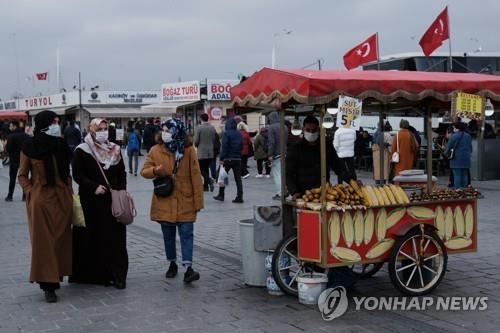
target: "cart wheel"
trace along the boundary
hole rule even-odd
[[[356,264],[352,266],[351,267],[351,271],[360,279],[367,279],[371,277],[377,273],[384,265],[385,262],[378,262],[380,263],[360,264]]]
[[[403,293],[412,296],[417,296],[427,294],[433,291],[439,284],[443,278],[447,267],[447,252],[443,241],[438,237],[434,231],[425,229],[423,240],[419,228],[414,228],[398,240],[392,250],[388,268],[390,277],[394,286]],[[424,255],[420,254],[422,247]]]
[[[298,290],[297,277],[302,273],[313,270],[313,265],[302,262],[298,259],[297,240],[297,235],[294,233],[282,239],[275,249],[272,260],[272,273],[275,281],[282,291],[289,295],[296,296],[298,295]]]

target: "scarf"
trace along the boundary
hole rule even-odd
[[[46,179],[49,186],[54,186],[56,182],[55,171],[55,166],[56,164],[59,177],[64,183],[68,184],[68,178],[70,174],[71,151],[62,138],[48,135],[41,131],[49,127],[57,116],[54,112],[46,110],[41,112],[35,116],[35,126],[33,138],[29,138],[23,145],[22,150],[24,154],[33,159],[43,160]]]
[[[172,141],[165,143],[167,150],[175,154],[176,158],[176,164],[181,160],[184,154],[184,148],[186,136],[185,127],[182,121],[177,119],[169,119],[162,125],[167,127],[172,135]]]
[[[107,121],[101,118],[96,118],[91,121],[89,128],[89,132],[86,136],[84,140],[94,157],[103,165],[103,169],[107,170],[112,166],[116,165],[120,162],[121,158],[121,153],[120,146],[116,144],[109,141],[109,140],[102,143],[96,140],[95,137],[101,123]]]

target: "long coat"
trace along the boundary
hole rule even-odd
[[[198,159],[211,159],[215,157],[214,152],[214,146],[216,138],[216,131],[214,127],[209,123],[203,123],[196,128],[194,139],[194,143],[197,148],[197,153]]]
[[[203,187],[201,174],[197,156],[193,146],[185,147],[183,158],[180,161],[177,173],[174,179],[174,189],[172,194],[167,197],[159,197],[153,194],[150,215],[152,221],[173,223],[182,222],[193,222],[196,220],[197,212],[203,208]],[[156,166],[162,166],[162,170],[159,176],[172,175],[175,161],[175,155],[166,149],[165,144],[158,144],[151,148],[141,171],[141,175],[145,178],[152,179],[157,177],[153,171]]]
[[[384,136],[384,145],[386,148],[384,151],[384,175],[383,179],[385,180],[389,179],[390,163],[389,165],[390,157],[390,152],[389,148],[391,144],[392,138],[388,132],[383,132]],[[373,170],[373,174],[374,180],[381,180],[380,173],[380,163],[381,153],[379,144],[374,142],[372,146]]]
[[[19,182],[26,194],[26,201],[30,238],[32,246],[32,253],[30,277],[30,282],[39,282],[58,283],[63,276],[72,275],[72,257],[71,253],[72,245],[71,225],[72,217],[72,193],[71,180],[69,176],[66,183],[61,180],[57,172],[55,172],[55,186],[48,186],[43,160],[33,159],[21,152],[19,172],[18,176]]]
[[[95,190],[99,185],[108,186],[88,146],[84,143],[76,148],[73,164],[73,176],[75,181],[79,186],[80,199],[87,227],[73,227],[73,273],[69,282],[105,284],[114,281],[125,282],[128,270],[128,255],[126,245],[126,226],[116,221],[111,211],[111,196],[109,191],[102,195],[96,195]],[[111,187],[116,190],[126,190],[126,173],[123,158],[119,163],[104,171]]]
[[[254,154],[254,158],[257,160],[261,160],[266,159],[268,155],[267,152],[267,133],[265,134],[261,133],[255,138],[254,145],[254,150],[255,150]]]
[[[394,174],[395,176],[399,175],[401,171],[405,170],[409,170],[413,168],[414,163],[416,159],[419,146],[413,134],[407,129],[401,129],[395,137],[394,135],[393,141],[391,147],[391,157],[394,152],[399,151],[399,162],[394,164]],[[397,140],[399,137],[399,150],[398,149]]]
[[[472,140],[471,135],[470,135],[464,131],[460,131],[453,134],[448,142],[446,146],[446,152],[451,151],[449,150],[454,149],[454,158],[449,161],[450,165],[450,168],[462,168],[467,169],[471,167]]]

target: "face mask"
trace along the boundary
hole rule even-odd
[[[166,143],[168,143],[172,141],[172,134],[169,132],[162,131],[161,136],[162,136],[162,140]]]
[[[61,136],[61,132],[60,125],[58,124],[51,124],[47,129],[42,132],[44,132],[48,135],[56,137],[60,137]]]
[[[310,142],[314,142],[318,139],[319,135],[319,133],[317,132],[314,133],[304,132],[304,137],[306,141]]]
[[[108,139],[108,131],[98,131],[100,132],[96,132],[96,140],[101,143],[103,143],[107,141]]]

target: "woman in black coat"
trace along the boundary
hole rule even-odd
[[[85,138],[85,142],[76,148],[73,163],[73,178],[79,185],[79,195],[85,218],[86,227],[73,227],[73,274],[69,282],[90,283],[112,285],[118,289],[125,289],[128,266],[128,256],[126,246],[126,227],[117,221],[111,211],[111,198],[109,187],[116,190],[126,189],[126,172],[119,146],[108,141],[107,121],[101,119],[93,119],[89,127],[89,133]],[[102,176],[104,171],[107,180]]]

